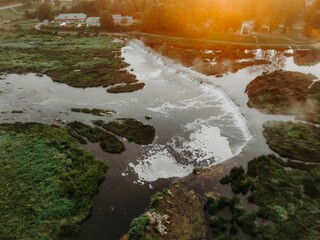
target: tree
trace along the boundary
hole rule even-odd
[[[89,16],[97,16],[99,12],[97,8],[96,9],[96,4],[94,2],[86,1],[80,1],[80,2],[74,5],[70,8],[70,12],[79,12],[87,14]]]
[[[315,29],[320,29],[320,10],[316,11],[315,11],[310,18],[308,23],[310,26],[311,27]]]
[[[114,25],[112,17],[110,12],[111,11],[105,10],[100,13],[100,22],[101,26],[103,29],[110,30],[114,28]]]
[[[52,20],[53,18],[53,11],[51,5],[47,3],[44,3],[40,5],[37,9],[37,14],[36,14],[38,19],[41,21],[46,20]]]
[[[62,5],[61,4],[60,0],[54,0],[54,3],[57,9],[58,8]]]

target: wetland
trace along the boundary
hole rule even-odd
[[[18,234],[32,234],[41,233],[54,239],[60,236],[81,239],[118,239],[127,232],[130,240],[134,236],[156,239],[175,239],[179,236],[193,236],[197,239],[254,239],[290,239],[291,234],[298,234],[304,239],[313,238],[317,227],[312,221],[316,215],[319,198],[318,165],[305,165],[304,162],[317,162],[320,158],[318,120],[318,95],[319,63],[313,53],[280,49],[226,48],[219,46],[208,48],[179,48],[164,44],[160,46],[134,39],[129,40],[124,44],[116,43],[109,37],[102,36],[84,37],[36,33],[27,28],[29,22],[11,26],[20,32],[7,30],[0,37],[1,72],[0,89],[1,126],[3,178],[7,194],[2,195],[8,213],[4,222],[20,224],[17,219],[26,217],[12,214],[14,199],[30,199],[30,204],[21,203],[21,208],[33,213]],[[26,196],[16,195],[14,189],[28,189],[33,185],[40,186]],[[13,229],[4,224],[0,234],[14,237]],[[47,188],[32,181],[44,182],[52,186],[52,192],[41,194]],[[305,106],[303,114],[293,110],[298,105]],[[38,209],[34,208],[36,199],[43,198]],[[46,216],[52,221],[52,232],[47,226]],[[280,94],[281,99],[275,103],[269,101]],[[310,230],[305,230],[303,221],[309,222]],[[21,179],[9,180],[23,172]],[[273,192],[278,192],[274,198],[268,198]],[[99,182],[99,190],[91,202]],[[27,169],[26,162],[34,167]],[[309,59],[311,63],[306,64],[304,59]],[[299,119],[309,122],[300,124]],[[131,219],[141,215],[130,224]],[[105,174],[106,162],[109,169]],[[149,213],[142,214],[147,208]],[[285,204],[288,195],[290,201]],[[202,209],[207,205],[207,212]],[[160,230],[149,226],[157,226]]]

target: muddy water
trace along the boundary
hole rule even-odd
[[[88,124],[97,119],[108,121],[121,117],[131,117],[155,126],[157,136],[153,144],[146,146],[141,146],[124,141],[127,149],[124,153],[117,155],[108,154],[102,151],[98,145],[90,144],[84,147],[100,158],[108,161],[109,170],[99,192],[95,198],[92,214],[83,225],[78,239],[118,239],[128,228],[130,220],[141,213],[148,205],[149,197],[157,191],[169,185],[174,178],[186,176],[191,172],[194,166],[207,166],[224,161],[240,153],[246,156],[253,152],[258,155],[270,153],[262,135],[262,123],[269,119],[293,119],[286,116],[270,116],[246,107],[247,98],[244,90],[248,82],[268,69],[267,67],[250,67],[234,73],[229,73],[220,78],[205,75],[183,66],[173,59],[167,59],[138,41],[131,41],[122,51],[122,55],[130,65],[128,70],[135,74],[139,80],[147,83],[144,90],[128,94],[109,94],[102,88],[75,89],[66,85],[52,82],[48,77],[39,77],[34,74],[5,76],[0,82],[0,122],[38,122],[59,124],[63,121],[79,120]],[[282,57],[281,64],[272,64],[268,68],[281,68],[315,73],[319,78],[319,66],[300,67],[295,64],[292,57]],[[112,109],[118,111],[111,116],[94,116],[71,112],[70,108],[91,108]],[[265,57],[265,52],[257,52],[255,58]],[[152,120],[146,120],[144,116],[150,116]]]

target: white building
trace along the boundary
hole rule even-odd
[[[126,26],[130,26],[133,25],[134,21],[132,16],[122,16],[119,14],[113,14],[112,17],[114,25]]]
[[[62,14],[58,15],[55,19],[56,22],[60,22],[73,23],[80,23],[85,22],[87,17],[86,14],[82,13],[71,13],[67,14]]]
[[[100,27],[100,17],[88,17],[86,20],[86,27]]]

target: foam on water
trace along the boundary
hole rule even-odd
[[[139,164],[135,164],[131,163],[129,165],[139,177],[137,183],[152,182],[158,179],[162,178],[183,177],[187,175],[192,171],[193,167],[192,165],[187,165],[179,164],[176,160],[168,150],[166,146],[162,145],[154,145],[146,154],[143,159],[139,159]]]
[[[241,152],[242,149],[252,137],[246,124],[246,121],[239,109],[234,103],[223,91],[212,84],[212,78],[196,72],[162,56],[151,49],[144,46],[142,42],[138,41],[131,41],[128,48],[123,49],[123,56],[138,79],[145,82],[146,86],[160,82],[166,82],[174,80],[178,91],[171,94],[170,101],[167,97],[162,98],[160,93],[155,95],[154,101],[151,101],[147,109],[156,116],[174,123],[176,116],[185,116],[185,120],[179,122],[178,131],[171,133],[171,139],[164,143],[159,136],[153,145],[143,147],[143,155],[138,159],[136,163],[130,163],[131,170],[138,174],[139,179],[138,183],[155,181],[160,178],[179,177],[188,175],[192,170],[194,166],[209,166],[228,159]],[[204,114],[204,109],[207,115],[202,115],[196,116],[198,110],[200,114]],[[186,113],[193,111],[194,115],[191,116]],[[143,63],[140,59],[148,59]]]
[[[128,94],[108,94],[103,87],[82,89],[70,87],[64,84],[52,82],[50,78],[45,76],[39,77],[34,74],[21,75],[8,75],[4,81],[0,81],[0,88],[4,90],[0,95],[0,109],[7,111],[1,115],[1,119],[6,122],[27,121],[54,123],[60,120],[68,122],[81,119],[85,123],[92,124],[92,120],[97,120],[98,116],[86,115],[72,112],[70,108],[90,108],[113,109],[118,111],[111,116],[102,116],[98,118],[107,122],[120,117],[131,117],[142,121],[155,127],[157,136],[153,144],[145,146],[132,145],[132,158],[123,164],[124,168],[119,175],[125,177],[138,175],[139,182],[151,182],[161,178],[181,177],[190,173],[194,166],[208,166],[225,160],[239,153],[251,138],[245,120],[237,106],[225,93],[211,83],[214,80],[165,58],[146,47],[140,41],[131,41],[128,46],[122,49],[122,55],[129,64],[128,70],[137,76],[139,80],[146,83],[144,90]],[[23,114],[12,113],[13,110],[23,110]],[[143,116],[151,116],[153,120],[147,121]],[[130,167],[127,166],[131,160]]]

